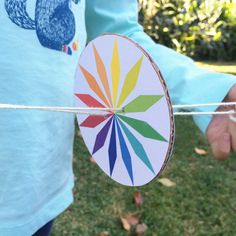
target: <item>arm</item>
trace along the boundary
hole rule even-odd
[[[174,51],[164,46],[155,43],[148,35],[143,32],[143,28],[138,23],[138,3],[134,0],[114,0],[110,1],[104,0],[86,0],[86,18],[88,38],[89,41],[105,32],[116,33],[127,36],[139,43],[145,50],[147,50],[159,67],[166,81],[171,97],[173,104],[191,104],[202,103],[221,102],[226,96],[229,91],[236,82],[236,77],[232,75],[217,73],[198,68],[195,64],[193,60]],[[206,132],[212,117],[208,116],[195,116],[194,119],[197,124],[202,131]],[[195,111],[208,111],[211,109],[215,111],[216,107],[207,108],[195,108]]]

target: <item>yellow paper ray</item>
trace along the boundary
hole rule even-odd
[[[107,100],[95,79],[87,70],[80,65],[80,68],[89,86],[97,95],[106,105],[108,108],[109,106],[109,104]]]
[[[96,48],[94,44],[93,45],[93,49],[95,57],[97,69],[97,71],[99,75],[101,81],[103,85],[103,87],[105,91],[107,96],[110,103],[110,105],[112,105],[112,101],[110,89],[109,87],[107,74],[105,66]]]
[[[118,47],[118,43],[117,38],[114,43],[113,55],[112,58],[111,67],[112,85],[113,103],[116,108],[117,98],[118,90],[120,78],[120,61]]]
[[[143,59],[143,55],[132,68],[128,73],[125,79],[121,93],[118,103],[118,107],[122,107],[121,106],[133,90],[135,87],[137,83],[139,74]]]

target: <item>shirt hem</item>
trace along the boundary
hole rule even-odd
[[[73,200],[73,195],[72,191],[73,187],[73,181],[69,181],[69,182],[63,191],[51,201],[44,206],[33,219],[25,224],[16,227],[0,229],[0,235],[9,236],[29,236],[33,235],[36,231],[45,225],[45,224],[54,219],[60,214],[63,212],[72,204]]]

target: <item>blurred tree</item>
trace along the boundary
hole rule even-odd
[[[157,42],[173,48],[180,52],[200,60],[236,60],[236,0],[140,0],[140,20],[144,27],[146,32]]]

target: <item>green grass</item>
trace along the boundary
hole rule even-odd
[[[195,126],[190,118],[179,117],[176,121],[176,139],[174,153],[166,169],[160,177],[166,177],[177,183],[176,186],[170,188],[163,186],[156,180],[146,186],[139,188],[131,188],[122,186],[109,179],[95,164],[90,162],[90,156],[81,138],[77,134],[75,142],[74,170],[76,177],[76,185],[74,191],[75,201],[73,205],[56,220],[53,231],[52,236],[95,236],[104,231],[108,231],[110,236],[122,236],[128,235],[126,231],[122,229],[119,218],[128,213],[137,213],[143,223],[149,227],[144,235],[157,236],[193,236],[236,236],[236,185],[236,159],[234,154],[229,160],[222,162],[214,161],[211,155],[209,147],[204,137]],[[133,202],[133,191],[141,190],[144,197],[144,204],[138,209]],[[198,156],[194,151],[194,147],[205,148],[210,154],[206,156]]]
[[[236,62],[227,62],[229,63],[223,62],[197,62],[198,65],[204,68],[210,69],[211,70],[220,72],[225,73],[235,74],[236,76]]]

